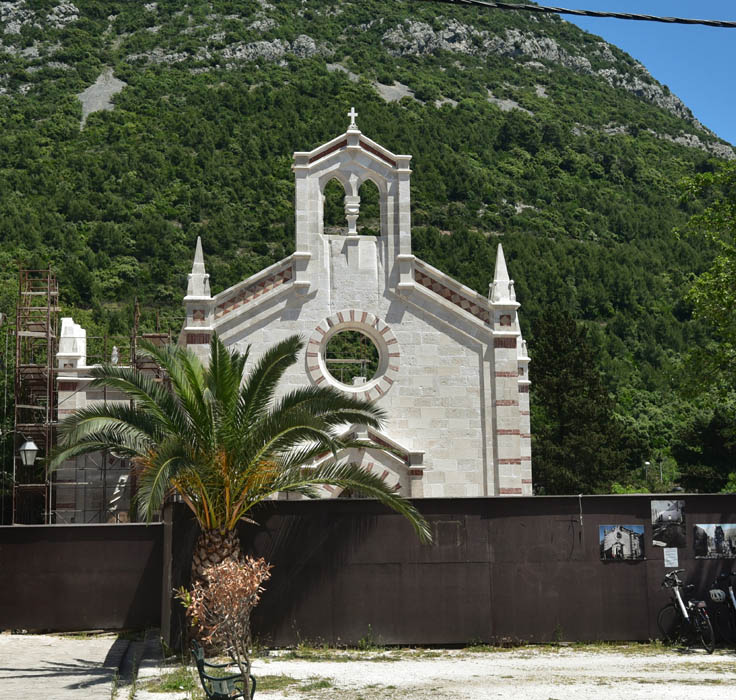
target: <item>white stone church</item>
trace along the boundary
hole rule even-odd
[[[328,385],[380,404],[390,416],[383,431],[367,431],[374,441],[392,446],[394,453],[377,451],[353,456],[397,485],[401,494],[413,497],[457,497],[532,494],[528,358],[517,317],[518,306],[500,245],[489,300],[412,255],[411,239],[410,156],[394,154],[360,133],[352,110],[348,131],[311,151],[294,153],[296,189],[296,251],[285,259],[212,297],[199,243],[185,299],[186,324],[181,341],[205,357],[212,332],[216,332],[227,346],[250,347],[256,357],[280,339],[298,332],[308,341],[302,360],[285,377],[284,390],[305,384]],[[341,383],[325,352],[333,336],[348,331],[360,331],[376,346],[378,357],[376,374],[353,383]],[[341,235],[324,233],[324,189],[335,178],[345,190],[346,229]],[[377,186],[380,202],[380,236],[357,234],[361,186],[368,179]]]
[[[351,109],[348,131],[311,151],[294,153],[296,228],[296,250],[292,255],[212,297],[200,240],[197,247],[184,302],[187,317],[179,341],[206,359],[211,335],[216,332],[227,346],[251,347],[251,357],[257,357],[277,341],[296,333],[307,341],[302,359],[284,376],[282,391],[307,384],[327,385],[380,404],[389,417],[381,431],[351,425],[345,429],[393,449],[368,451],[346,455],[377,472],[406,497],[476,497],[532,494],[531,447],[529,405],[529,359],[519,326],[513,281],[509,278],[501,244],[488,299],[412,255],[411,237],[410,155],[395,155],[360,132]],[[58,366],[74,367],[72,379],[59,374],[59,402],[68,410],[86,405],[85,380],[86,357],[78,349],[83,347],[84,330],[70,319],[63,319]],[[339,360],[360,365],[367,375],[345,380],[326,350],[335,336],[349,332],[365,341],[376,360],[367,368],[365,360]],[[361,211],[360,187],[368,179],[378,188],[380,211],[380,235],[358,234]],[[324,190],[333,179],[344,188],[345,227],[339,234],[324,231]],[[327,488],[325,496],[340,496],[339,490]],[[74,388],[73,404],[64,391]]]

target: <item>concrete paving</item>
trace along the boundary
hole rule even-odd
[[[0,635],[0,700],[20,700],[26,698],[42,698],[46,700],[110,700],[116,683],[115,679],[128,646],[128,641],[118,639],[116,634],[98,634],[87,636],[37,635],[14,635],[5,633]]]

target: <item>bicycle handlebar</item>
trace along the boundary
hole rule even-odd
[[[661,587],[673,587],[677,586],[682,585],[682,581],[678,577],[678,573],[683,573],[686,571],[683,569],[677,569],[668,573],[664,575],[664,580]]]

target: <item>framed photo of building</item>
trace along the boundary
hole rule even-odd
[[[651,509],[653,538],[652,545],[658,547],[686,547],[685,512],[685,500],[651,500]]]
[[[694,554],[696,558],[719,559],[736,559],[736,524],[694,524]]]
[[[601,560],[609,561],[641,560],[645,558],[644,553],[644,526],[638,525],[600,525],[599,530],[599,539]]]

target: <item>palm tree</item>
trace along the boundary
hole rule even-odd
[[[130,368],[107,365],[94,368],[92,386],[106,387],[126,393],[132,400],[83,408],[59,424],[60,446],[51,459],[51,469],[78,455],[105,450],[130,459],[138,478],[136,504],[140,516],[150,521],[171,494],[177,493],[193,513],[201,529],[192,564],[193,579],[201,576],[205,567],[241,554],[235,526],[242,520],[253,522],[249,517],[253,508],[276,493],[289,491],[316,498],[318,485],[333,485],[375,498],[406,517],[423,541],[431,538],[427,524],[411,503],[397,495],[376,475],[355,465],[337,460],[339,450],[352,447],[382,449],[373,443],[338,436],[341,426],[358,424],[379,428],[386,414],[377,406],[327,387],[303,387],[275,399],[278,383],[287,369],[296,362],[304,341],[293,335],[269,349],[252,369],[247,371],[249,351],[228,350],[217,336],[212,337],[208,367],[189,350],[173,345],[158,347],[146,343],[143,350],[166,372],[168,386]],[[326,452],[336,456],[313,468],[308,465]]]

